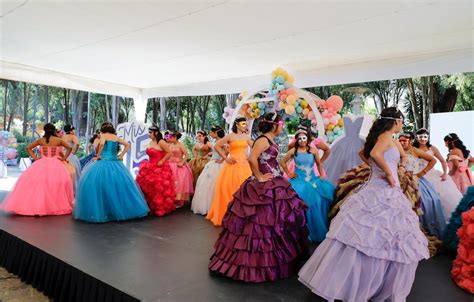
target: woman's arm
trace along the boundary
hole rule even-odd
[[[171,159],[172,154],[171,149],[168,144],[163,140],[161,140],[158,142],[158,146],[167,154],[157,163],[158,166],[162,166],[165,161],[169,160],[170,157]]]
[[[179,147],[181,150],[183,154],[183,158],[181,163],[184,165],[187,161],[189,159],[189,155],[187,149],[185,145],[181,143],[179,143]]]
[[[443,173],[441,177],[443,181],[444,180],[446,179],[447,171],[447,164],[445,160],[441,155],[441,154],[438,149],[434,146],[431,146],[431,148],[436,159],[438,159],[442,166]]]
[[[326,159],[327,159],[331,152],[331,151],[328,145],[323,142],[324,141],[319,141],[316,145],[316,147],[324,152],[323,155],[320,160],[322,164]]]
[[[258,163],[258,159],[262,152],[263,152],[270,147],[270,146],[269,142],[265,139],[259,139],[257,140],[256,140],[252,149],[251,150],[248,160],[250,164],[250,166],[254,176],[256,177],[259,182],[264,182],[268,180],[272,179],[272,174],[269,173],[264,175],[260,172]]]
[[[42,138],[35,140],[33,143],[29,144],[26,148],[26,152],[32,157],[34,161],[38,160],[38,158],[32,150],[38,146],[39,146],[39,142],[41,139]]]
[[[312,147],[311,146],[310,151],[313,155],[317,166],[320,178],[324,178],[324,172],[322,162],[319,157],[318,150],[316,148]]]
[[[93,144],[88,144],[88,148],[87,146],[88,150],[89,155],[92,151],[92,148]]]
[[[235,159],[234,159],[230,157],[228,158],[224,151],[223,146],[231,142],[230,141],[230,140],[233,135],[234,134],[228,134],[223,138],[217,141],[217,142],[214,146],[214,147],[216,151],[222,159],[223,159],[229,164],[234,164],[236,163]]]
[[[73,142],[75,143],[75,147],[73,151],[71,152],[75,155],[77,152],[80,146],[80,142],[78,138],[76,138],[78,137],[74,135],[73,138]]]
[[[294,148],[296,144],[296,139],[293,138],[290,142],[288,146],[288,148],[289,150]]]
[[[359,156],[365,164],[369,165],[369,160],[365,157],[364,152],[364,148],[362,147],[363,148],[359,151],[358,155],[359,153]]]
[[[282,160],[281,159],[280,165],[283,170],[288,176],[290,178],[295,178],[296,176],[297,175],[293,172],[290,172],[288,168],[287,163],[290,159],[294,157],[295,148],[291,148],[286,154]]]
[[[374,161],[382,170],[385,174],[387,180],[390,186],[393,187],[395,186],[395,181],[391,171],[389,167],[385,161],[383,154],[392,144],[392,138],[386,135],[379,136],[377,141],[370,153],[370,156]]]
[[[68,156],[71,154],[72,150],[72,149],[71,145],[67,142],[61,139],[60,140],[61,146],[62,146],[66,149],[66,153],[62,159],[63,161],[67,160]]]
[[[416,174],[418,178],[419,177],[422,177],[427,174],[427,172],[431,170],[434,166],[436,164],[436,160],[434,157],[427,153],[417,148],[413,147],[412,148],[414,155],[427,161],[428,161],[428,165],[422,170]]]
[[[396,146],[399,152],[400,156],[400,161],[399,166],[405,167],[405,166],[407,159],[407,155],[405,151],[401,145],[398,141],[394,140]]]
[[[128,151],[130,147],[130,144],[126,141],[120,138],[118,138],[118,142],[124,146],[124,148],[120,154],[119,154],[117,158],[118,160],[122,160],[124,156]],[[103,144],[101,144],[100,149],[101,152],[103,148]]]

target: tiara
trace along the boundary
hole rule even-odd
[[[307,137],[307,131],[303,130],[304,129],[300,129],[295,132],[295,137],[299,135],[300,134],[305,134]]]

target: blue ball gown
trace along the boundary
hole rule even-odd
[[[319,242],[323,241],[328,230],[328,213],[330,206],[333,201],[334,192],[335,188],[328,180],[324,180],[315,175],[313,167],[315,162],[313,153],[299,153],[295,158],[296,169],[294,170],[298,177],[289,180],[293,188],[301,199],[307,204],[308,208],[306,215],[309,232],[309,239],[314,242]]]
[[[117,159],[118,142],[110,141],[106,141],[101,156],[101,160],[97,161],[92,165],[83,173],[79,183],[76,195],[76,205],[74,211],[74,218],[80,220],[99,223],[102,222],[126,220],[143,217],[148,214],[149,209],[142,193],[132,176],[122,162]]]

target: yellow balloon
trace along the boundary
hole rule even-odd
[[[300,105],[303,109],[307,108],[308,104],[308,102],[307,101],[303,99],[300,103]]]
[[[261,114],[260,113],[260,109],[258,108],[254,110],[254,113],[257,115]]]
[[[279,106],[281,109],[285,109],[286,105],[287,104],[281,101],[279,102]]]
[[[331,131],[334,129],[335,125],[333,124],[328,124],[327,128],[330,132]]]
[[[294,95],[289,95],[286,100],[288,103],[293,104],[296,102],[297,97]]]
[[[258,108],[258,104],[256,103],[252,103],[252,107],[253,109],[257,109]]]
[[[287,82],[290,84],[294,84],[295,79],[294,78],[292,75],[288,75]]]
[[[283,68],[279,67],[274,71],[276,71],[276,75],[278,76],[283,74],[284,70]]]
[[[338,120],[338,126],[341,127],[342,127],[344,123],[343,124],[343,119],[342,118]]]
[[[288,74],[286,71],[283,71],[282,76],[283,76],[285,80],[287,80],[289,75]]]
[[[275,70],[273,71],[272,72],[272,78],[276,78],[277,74],[276,75],[276,70]]]

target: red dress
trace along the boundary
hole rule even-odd
[[[156,164],[166,155],[166,152],[153,148],[147,148],[146,152],[149,157],[149,160],[144,160],[140,165],[139,172],[136,180],[144,194],[149,207],[157,216],[162,216],[176,210],[174,203],[176,194],[174,185],[175,181],[169,162],[165,161],[161,167]]]
[[[457,258],[454,261],[451,273],[453,278],[458,285],[469,292],[474,294],[474,206],[468,211],[462,213],[462,227],[458,231],[459,241]]]

